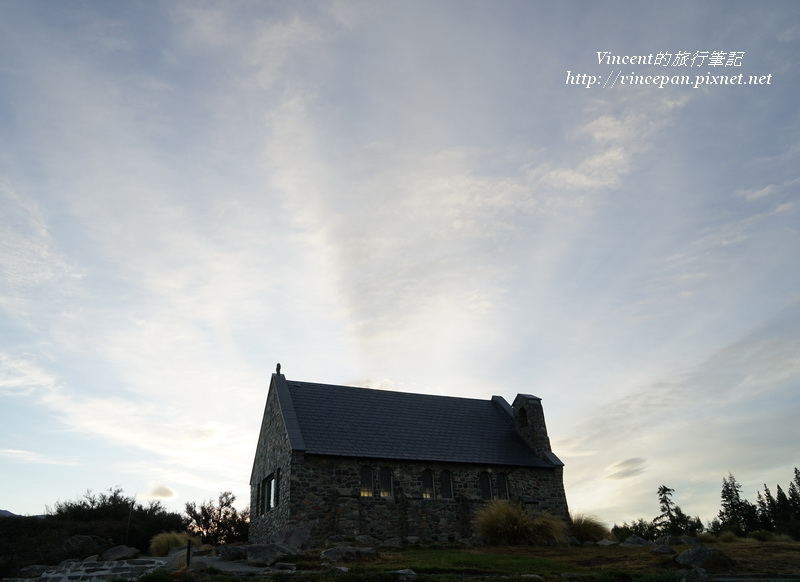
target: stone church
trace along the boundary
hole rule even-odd
[[[380,540],[413,535],[425,541],[454,541],[471,537],[474,512],[488,499],[519,500],[532,512],[544,511],[567,519],[568,511],[563,481],[563,464],[551,449],[540,398],[520,393],[511,405],[499,395],[486,400],[349,387],[287,380],[279,371],[272,375],[251,475],[251,543],[292,540],[304,546],[321,546],[329,536],[370,535]]]

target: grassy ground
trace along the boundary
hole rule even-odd
[[[673,582],[681,568],[673,556],[653,555],[651,547],[506,547],[450,548],[421,546],[392,551],[383,549],[377,557],[355,563],[341,563],[350,569],[347,573],[332,573],[321,566],[317,552],[295,560],[299,570],[313,573],[287,574],[286,579],[322,582],[368,582],[397,581],[397,576],[391,571],[409,569],[419,574],[413,582],[451,582],[457,580],[522,580],[525,574],[535,574],[550,580],[578,579],[605,582]],[[751,579],[800,579],[800,543],[774,542],[758,542],[751,539],[732,543],[706,544],[716,548],[730,560],[725,564],[705,568],[712,577]],[[176,575],[168,576],[163,579],[142,582],[196,582],[198,577],[190,575],[183,579]],[[207,575],[200,577],[203,582],[231,582],[233,576]],[[673,547],[678,553],[690,547],[685,545]]]

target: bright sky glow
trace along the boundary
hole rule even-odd
[[[0,8],[0,453],[0,508],[21,514],[43,514],[46,505],[117,485],[138,498],[159,498],[174,511],[231,490],[247,505],[249,475],[270,375],[278,361],[289,379],[484,398],[530,393],[542,396],[554,451],[564,460],[569,507],[616,523],[658,515],[656,488],[668,484],[683,511],[709,521],[718,511],[722,478],[732,471],[750,500],[765,483],[787,485],[798,464],[797,419],[800,414],[800,84],[800,5],[796,2],[565,2],[513,1],[249,2],[4,0]],[[770,85],[568,85],[567,72],[606,77],[621,70],[623,75],[771,75]],[[739,67],[672,67],[598,64],[597,51],[621,55],[712,51],[743,52]]]

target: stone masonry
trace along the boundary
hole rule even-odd
[[[285,380],[276,374],[268,395],[251,478],[251,510],[250,541],[255,543],[286,542],[289,536],[295,535],[294,543],[305,547],[322,546],[329,536],[369,535],[381,540],[397,537],[415,536],[424,541],[455,541],[471,538],[474,514],[488,499],[501,498],[521,502],[530,513],[546,512],[567,519],[568,509],[563,484],[563,465],[551,451],[540,398],[519,394],[512,407],[499,397],[495,398],[513,426],[512,434],[526,444],[529,453],[544,461],[517,465],[413,460],[310,453],[298,419],[303,413],[295,411],[286,391],[281,394],[275,382]],[[372,483],[364,485],[365,471]]]

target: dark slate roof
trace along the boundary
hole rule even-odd
[[[277,390],[292,449],[323,455],[519,466],[551,467],[562,464],[556,459],[542,459],[536,456],[515,431],[510,406],[502,397],[496,396],[489,400],[483,400],[339,386],[286,380],[283,375],[274,374],[272,384]]]

